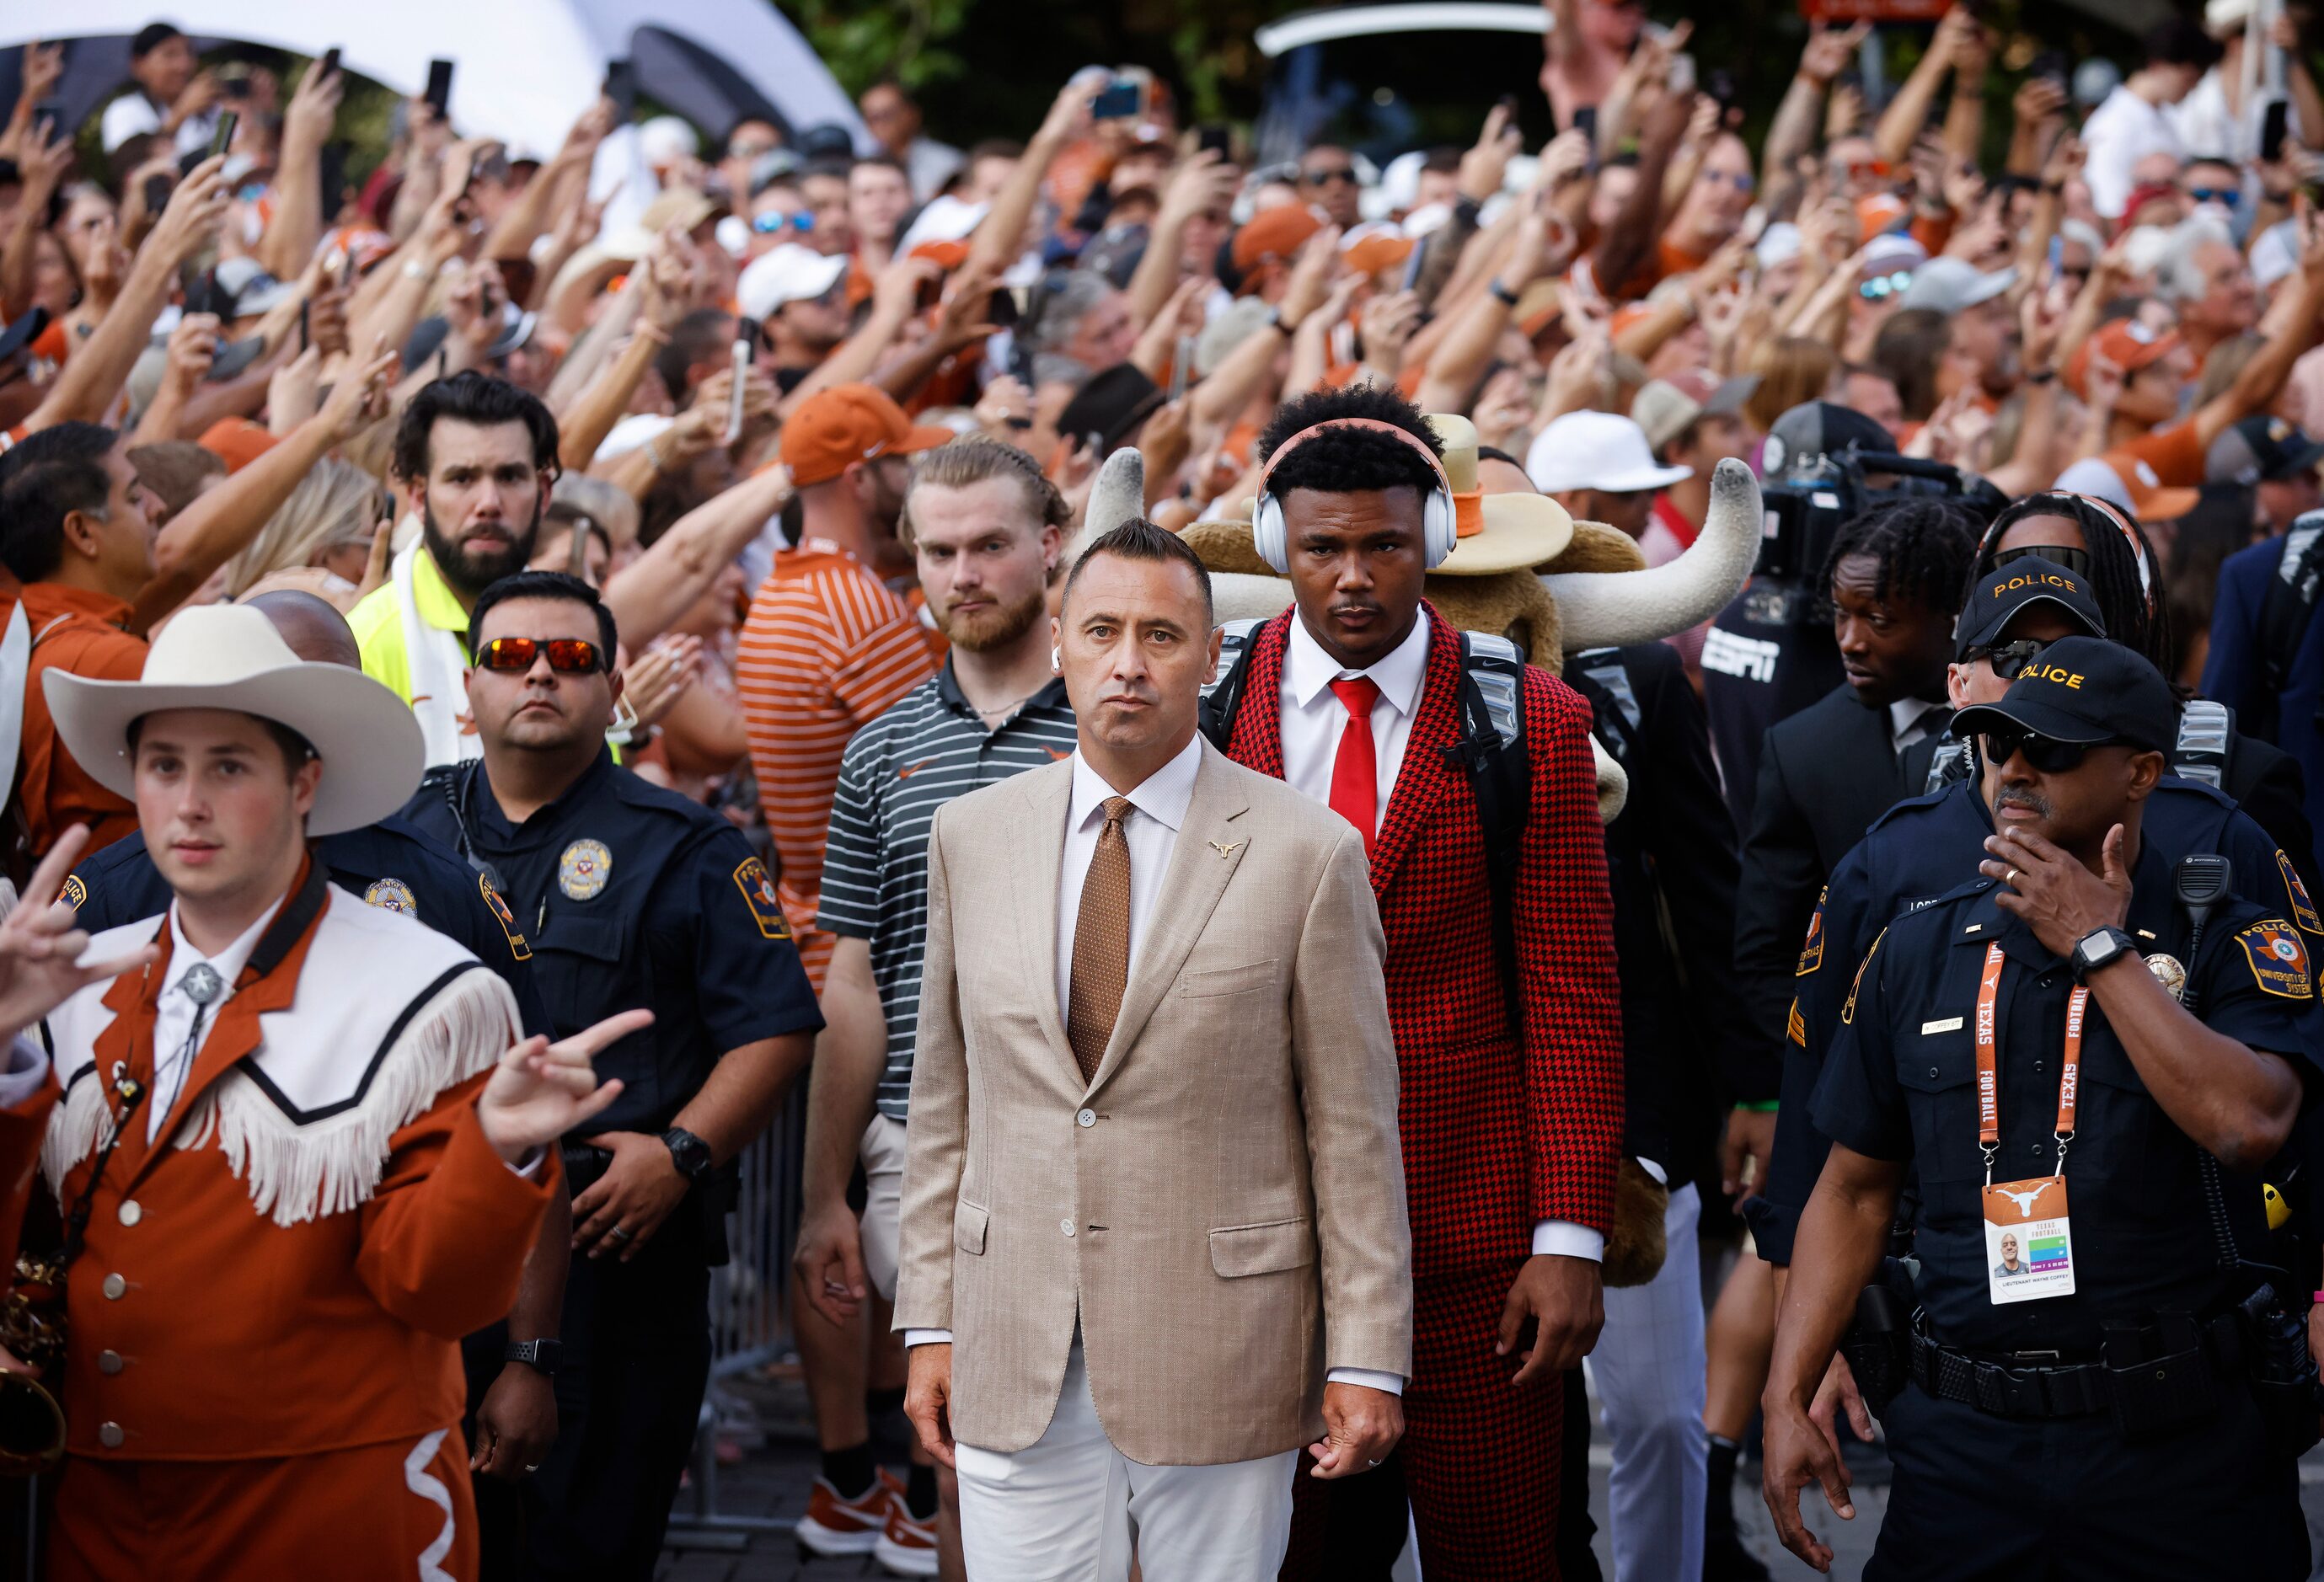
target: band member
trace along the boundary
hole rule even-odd
[[[407,708],[377,684],[344,667],[300,662],[259,612],[216,605],[185,611],[157,639],[138,682],[52,674],[45,689],[63,744],[101,785],[134,803],[145,843],[174,892],[166,912],[86,938],[66,904],[21,908],[0,926],[0,1016],[13,1031],[46,1012],[52,1072],[19,1036],[0,1101],[21,1114],[32,1086],[50,1102],[41,1176],[62,1212],[56,1257],[66,1346],[46,1374],[68,1423],[47,1566],[60,1582],[140,1576],[472,1577],[476,1545],[465,1458],[458,1338],[505,1313],[559,1172],[549,1144],[619,1096],[590,1070],[594,1051],[650,1019],[630,1012],[557,1044],[517,1037],[517,1007],[504,981],[443,935],[331,887],[307,839],[377,821],[418,783],[422,743]],[[71,832],[42,867],[32,894],[52,894],[86,840]]]

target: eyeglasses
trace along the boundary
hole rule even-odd
[[[1756,190],[1756,178],[1748,172],[1705,170],[1701,173],[1701,179],[1714,182],[1723,182],[1732,186],[1738,193],[1748,194]]]
[[[585,639],[541,639],[512,637],[491,639],[484,644],[477,656],[477,666],[485,670],[505,673],[528,673],[544,652],[554,673],[583,676],[609,668],[597,644]]]
[[[1357,184],[1357,178],[1352,167],[1330,167],[1302,172],[1302,179],[1306,185],[1320,187],[1334,181],[1343,181],[1351,185]]]
[[[2186,189],[2188,198],[2198,203],[2215,202],[2232,208],[2239,206],[2243,196],[2240,189],[2220,189],[2203,187],[2193,187]]]
[[[2024,557],[2036,557],[2087,575],[2090,575],[2091,564],[2089,554],[2086,549],[2063,546],[2043,545],[2024,547],[1997,551],[1993,556],[1996,568]]]
[[[1867,301],[1881,301],[1893,295],[1900,295],[1909,289],[1914,278],[1914,271],[1899,270],[1887,274],[1874,277],[1860,283],[1858,289],[1860,297]]]
[[[2029,768],[2044,775],[2070,773],[2080,768],[2092,748],[2120,744],[2113,740],[2084,743],[2062,741],[2029,731],[1986,732],[1978,739],[1987,765],[1997,769],[2006,765],[2012,757],[2023,754]]]
[[[2049,645],[2044,639],[2021,639],[2001,644],[1984,651],[1983,657],[1987,659],[1997,677],[2014,682]]]
[[[792,214],[770,212],[754,216],[752,222],[752,229],[759,235],[778,235],[788,228],[806,234],[813,230],[815,222],[812,213],[803,211]]]

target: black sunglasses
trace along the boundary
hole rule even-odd
[[[553,672],[563,674],[588,674],[607,668],[602,650],[593,642],[583,639],[541,639],[511,637],[492,639],[484,644],[475,660],[479,667],[495,672],[521,673],[529,671],[544,651]]]
[[[2025,669],[2048,646],[2046,639],[2021,639],[2012,640],[1985,650],[1983,656],[1987,659],[1996,676],[2004,680],[2013,681],[2020,676]]]
[[[1336,180],[1355,184],[1358,179],[1352,168],[1345,167],[1335,167],[1320,169],[1304,172],[1302,179],[1307,185],[1319,186]]]
[[[2038,773],[2048,775],[2070,773],[2080,767],[2089,751],[2100,746],[2126,745],[2117,740],[2085,743],[2062,741],[2028,731],[1986,732],[1978,739],[1987,766],[1997,769],[2006,765],[2013,756],[2023,754],[2028,766]]]
[[[2090,556],[2085,548],[2042,544],[1997,551],[1992,559],[1996,567],[2024,557],[2037,557],[2087,575],[2091,570]]]

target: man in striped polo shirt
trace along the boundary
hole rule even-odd
[[[836,939],[822,992],[828,1028],[816,1054],[804,1167],[806,1208],[795,1259],[796,1290],[833,1324],[851,1321],[872,1292],[892,1301],[897,1277],[899,1207],[926,923],[927,839],[937,807],[967,792],[1073,753],[1075,719],[1052,665],[1044,594],[1058,566],[1069,510],[1029,455],[994,440],[971,437],[925,456],[912,483],[902,524],[930,611],[953,648],[944,667],[848,744],[834,802],[822,878],[819,926]],[[874,1552],[890,1570],[936,1575],[933,1525],[939,1474],[916,1445],[910,1483],[900,1494],[872,1466],[860,1386],[833,1378],[829,1393],[815,1392],[825,1463],[799,1536],[820,1553]],[[943,1500],[948,1575],[960,1577],[955,1502]],[[860,1154],[868,1186],[861,1228],[847,1202],[848,1182]]]
[[[909,456],[951,441],[950,429],[913,426],[893,400],[869,383],[825,389],[804,401],[784,425],[779,453],[798,492],[803,520],[798,545],[776,554],[772,569],[755,594],[738,643],[735,676],[763,816],[779,858],[778,893],[811,982],[820,995],[834,940],[816,924],[825,832],[841,759],[851,737],[929,676],[938,659],[925,626],[878,575],[883,551],[889,551],[910,474]]]

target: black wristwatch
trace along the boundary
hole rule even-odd
[[[504,1345],[504,1360],[525,1364],[546,1376],[554,1377],[561,1364],[561,1342],[554,1338],[542,1338],[521,1342],[511,1341]]]
[[[669,1149],[679,1173],[691,1181],[698,1181],[713,1168],[713,1158],[708,1143],[688,1131],[675,1127],[663,1133],[660,1139]]]
[[[2108,926],[2093,931],[2077,943],[2069,960],[2077,983],[2085,981],[2089,974],[2127,952],[2135,958],[2137,949],[2136,941],[2122,928]]]

